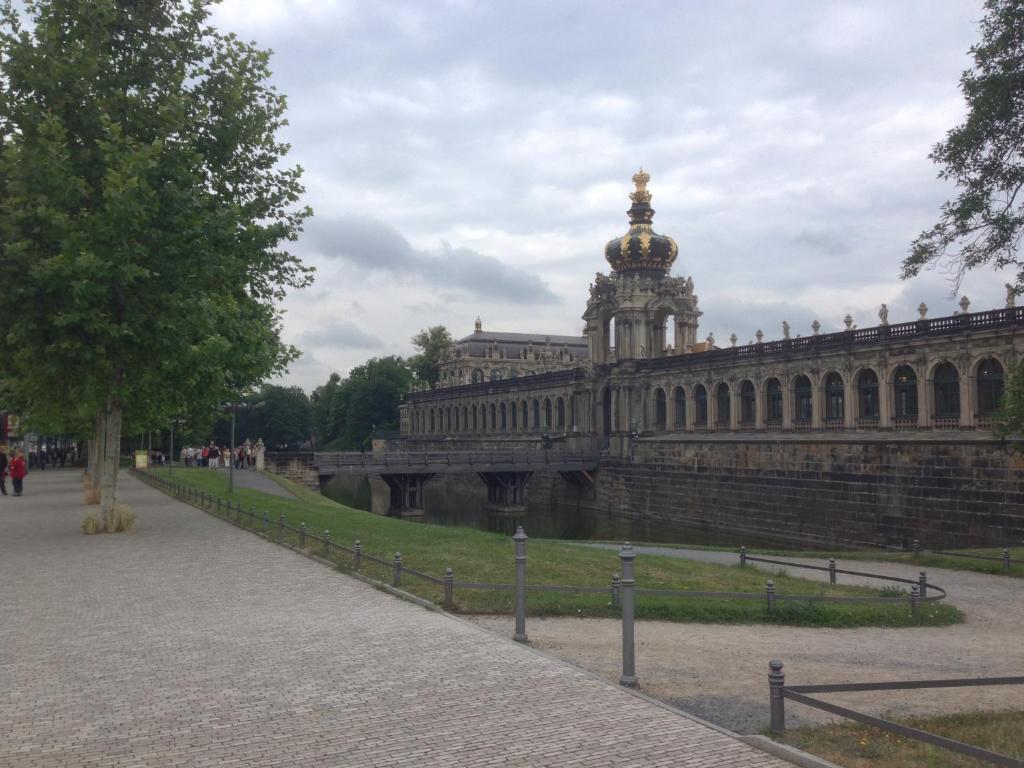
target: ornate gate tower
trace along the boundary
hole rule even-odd
[[[632,178],[636,190],[630,194],[632,205],[628,212],[630,228],[626,235],[612,240],[605,246],[605,256],[612,270],[609,277],[597,272],[584,315],[591,363],[601,364],[622,360],[683,354],[691,351],[696,343],[699,312],[691,278],[670,277],[669,272],[679,249],[672,238],[654,232],[651,223],[655,212],[650,206],[651,194],[646,187],[651,176],[641,169]],[[672,346],[668,345],[668,318],[672,318]]]

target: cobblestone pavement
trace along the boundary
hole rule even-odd
[[[495,766],[781,766],[785,764],[729,736],[466,623],[405,603],[170,499],[126,476],[121,496],[138,514],[138,530],[132,535],[82,537],[77,528],[85,513],[77,471],[30,475],[25,498],[0,498],[0,765],[12,768],[59,766]]]

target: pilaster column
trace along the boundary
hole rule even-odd
[[[977,390],[976,376],[964,376],[962,375],[959,382],[960,386],[960,427],[974,427],[977,410],[976,394]]]
[[[793,426],[794,396],[794,388],[791,380],[787,380],[782,386],[783,400],[783,405],[782,428],[785,430],[791,430]]]

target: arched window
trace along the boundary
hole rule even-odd
[[[525,400],[521,402],[520,412],[521,422],[521,430],[525,432],[529,430],[529,414],[527,402]]]
[[[1003,368],[997,360],[991,358],[981,361],[978,367],[977,374],[978,416],[989,416],[995,413],[998,409],[1003,392],[1004,384],[1004,375]]]
[[[436,416],[435,409],[431,409],[429,418],[430,430],[431,434],[436,432],[436,422],[435,420]]]
[[[745,426],[753,426],[756,421],[756,394],[754,386],[751,381],[747,380],[741,383],[740,388],[740,422]]]
[[[540,429],[541,424],[540,419],[540,405],[538,400],[534,400],[532,406],[533,413],[532,416],[532,427],[535,429]]]
[[[879,418],[879,382],[877,374],[872,369],[864,369],[857,376],[857,393],[858,419],[875,420]]]
[[[471,406],[470,409],[471,415],[472,431],[476,431],[478,428],[477,410],[476,406]]]
[[[933,376],[933,381],[935,405],[934,417],[945,419],[959,419],[960,413],[960,396],[958,371],[954,365],[949,362],[945,362],[936,367]]]
[[[564,430],[566,425],[565,412],[565,400],[560,396],[557,400],[557,405],[556,409],[557,419],[556,426],[560,429]]]
[[[514,400],[510,406],[510,416],[511,430],[515,432],[518,428],[518,411],[517,404]]]
[[[655,395],[655,430],[665,430],[667,426],[667,402],[665,393],[663,389],[657,388]]]
[[[781,384],[778,379],[773,378],[766,381],[765,398],[765,419],[767,424],[781,424],[783,419],[783,396]]]
[[[685,428],[686,420],[686,401],[685,392],[682,387],[676,387],[674,391],[674,424],[677,429],[681,428]]]
[[[694,390],[695,410],[695,426],[705,428],[708,426],[708,401],[706,388],[702,385],[697,385]]]
[[[842,377],[836,372],[830,372],[825,379],[825,419],[832,426],[843,423],[845,419],[845,392]]]
[[[496,431],[497,427],[497,410],[496,405],[492,403],[490,406],[490,425],[491,431]]]
[[[806,375],[799,375],[794,383],[794,424],[801,424],[805,425],[811,423],[813,408],[813,401],[812,388],[810,380]]]
[[[482,369],[477,368],[472,371],[472,376],[471,381],[475,384],[484,382],[484,373]]]
[[[895,419],[916,420],[918,415],[917,375],[910,366],[901,366],[894,373],[894,415]]]
[[[607,386],[602,393],[602,427],[604,436],[610,434],[612,430],[612,390]]]
[[[460,411],[459,407],[455,407],[454,412],[454,432],[456,433],[460,432]]]
[[[501,373],[500,369],[491,369],[489,373],[489,377],[490,381],[497,381],[501,379]]]
[[[451,407],[447,407],[445,410],[446,417],[445,420],[445,430],[448,434],[452,432],[452,416]]]
[[[724,382],[719,384],[716,390],[716,426],[727,428],[730,426],[731,415],[730,402],[731,397],[728,385]]]
[[[470,424],[468,412],[468,408],[464,406],[462,409],[462,431],[466,432],[470,431]]]
[[[551,429],[553,422],[552,404],[551,400],[546,398],[544,404],[544,422],[543,427],[546,429]]]
[[[500,421],[500,430],[505,431],[508,429],[508,415],[506,403],[502,402],[499,407]]]

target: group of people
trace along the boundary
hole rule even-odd
[[[180,460],[185,466],[216,468],[229,466],[229,462],[233,462],[235,470],[255,467],[256,461],[256,449],[248,444],[237,446],[233,453],[229,447],[219,447],[212,441],[208,446],[198,447],[187,446],[182,448],[180,454]]]
[[[12,482],[13,496],[17,497],[23,495],[23,482],[28,472],[27,464],[24,453],[21,449],[16,449],[9,459],[5,446],[0,446],[0,495],[7,496],[6,477],[10,475]]]

